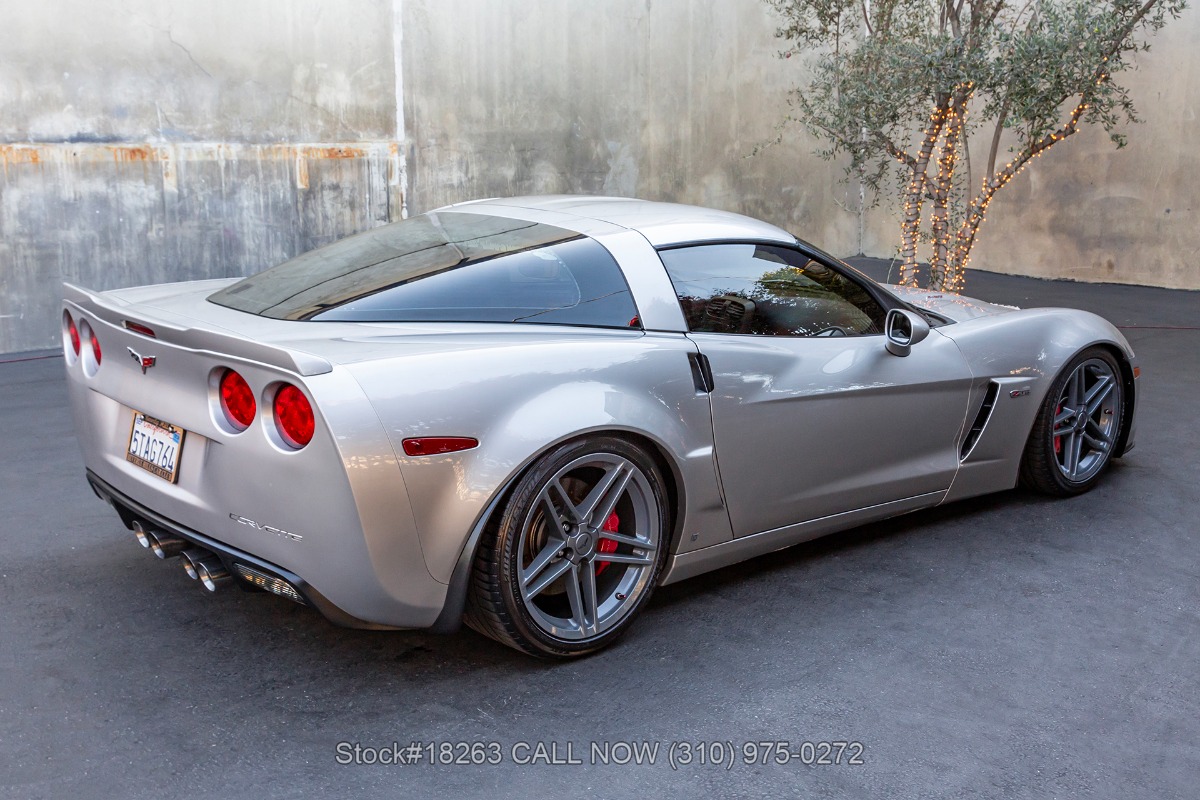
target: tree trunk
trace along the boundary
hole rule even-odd
[[[928,166],[946,120],[947,98],[939,100],[932,113],[925,130],[921,149],[909,165],[910,175],[904,201],[904,215],[901,222],[901,271],[899,284],[909,286],[917,286],[919,266],[917,258],[917,247],[919,242],[921,214],[926,191]]]
[[[948,290],[953,284],[953,268],[950,262],[952,254],[951,247],[953,235],[950,226],[949,207],[953,186],[953,176],[958,163],[964,128],[966,109],[969,93],[958,91],[949,108],[946,129],[938,161],[939,166],[933,194],[933,209],[931,213],[932,254],[930,263],[929,288],[937,290]]]
[[[901,268],[899,284],[907,286],[917,286],[919,267],[917,259],[917,251],[924,186],[924,173],[913,167],[904,204],[904,216],[901,222]]]

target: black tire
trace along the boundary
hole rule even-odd
[[[1024,451],[1020,471],[1021,483],[1032,489],[1052,496],[1067,496],[1081,494],[1093,488],[1110,465],[1127,410],[1121,366],[1110,351],[1100,347],[1092,347],[1081,352],[1068,362],[1056,377],[1039,410]],[[1092,391],[1096,391],[1094,411],[1086,399]],[[1101,381],[1112,387],[1106,390]]]
[[[586,655],[608,646],[626,632],[653,592],[665,562],[670,538],[670,523],[663,477],[653,458],[626,440],[604,435],[567,442],[541,457],[518,482],[498,518],[484,531],[474,564],[464,620],[473,629],[511,647],[539,657],[564,659]],[[583,518],[590,500],[595,511]]]

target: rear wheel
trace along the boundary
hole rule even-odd
[[[474,629],[512,647],[539,656],[564,658],[583,655],[604,647],[624,633],[651,594],[666,557],[668,521],[662,475],[653,459],[631,443],[608,436],[566,443],[542,458],[517,484],[498,523],[484,534],[473,572],[466,622]]]
[[[1113,457],[1125,410],[1123,386],[1119,364],[1110,352],[1102,348],[1090,348],[1077,355],[1059,374],[1046,397],[1036,419],[1022,460],[1021,477],[1025,484],[1044,493],[1062,496],[1083,493],[1093,487]]]

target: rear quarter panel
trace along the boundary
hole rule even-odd
[[[708,397],[694,387],[687,356],[696,349],[683,335],[616,331],[582,331],[566,328],[549,331],[399,337],[393,346],[397,356],[352,364],[349,368],[372,402],[396,453],[410,498],[423,553],[434,578],[447,582],[469,535],[489,501],[537,457],[556,444],[586,433],[621,432],[645,437],[658,449],[681,495],[674,527],[684,547],[699,547],[731,539],[729,523],[717,484]],[[420,436],[467,436],[480,440],[478,448],[440,456],[407,457],[402,448],[403,439]],[[376,340],[374,350],[388,346]]]

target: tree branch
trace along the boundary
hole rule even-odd
[[[962,33],[961,28],[961,20],[960,13],[962,5],[962,0],[959,0],[957,7],[952,0],[947,0],[946,6],[947,18],[954,36],[956,39],[961,37]]]
[[[984,177],[985,181],[990,181],[995,173],[995,168],[1003,130],[1005,121],[1007,117],[1010,103],[1010,98],[1006,95],[1000,107],[989,151],[987,167]]]
[[[982,27],[983,28],[991,27],[995,22],[999,14],[1006,4],[1007,0],[996,0],[996,1],[990,12],[985,15],[986,21]]]
[[[1113,37],[1112,44],[1103,54],[1100,62],[1093,73],[1088,86],[1078,93],[1080,101],[1072,115],[1071,131],[1067,135],[1074,133],[1081,110],[1089,107],[1096,87],[1104,80],[1108,73],[1107,62],[1122,49],[1127,38],[1131,34],[1138,24],[1160,0],[1147,0],[1120,31],[1119,35]],[[1058,101],[1060,105],[1076,93],[1069,93],[1063,95]],[[1036,16],[1036,12],[1030,22],[1031,26]]]
[[[1114,37],[1112,47],[1106,52],[1103,63],[1118,53],[1123,46],[1127,37],[1131,34],[1138,24],[1160,0],[1146,0],[1139,10],[1133,15],[1121,31],[1120,36]],[[1098,73],[1103,72],[1103,65],[1098,71]]]
[[[1028,145],[995,177],[989,175],[982,190],[969,204],[965,218],[956,237],[956,248],[958,257],[963,261],[972,249],[980,225],[995,194],[1009,182],[1034,158],[1040,155],[1051,147],[1077,132],[1079,123],[1088,107],[1086,103],[1080,102],[1072,112],[1067,121],[1055,131]]]
[[[900,149],[890,141],[885,141],[884,145],[889,155],[910,169],[914,169],[917,165],[917,160],[905,151]]]

